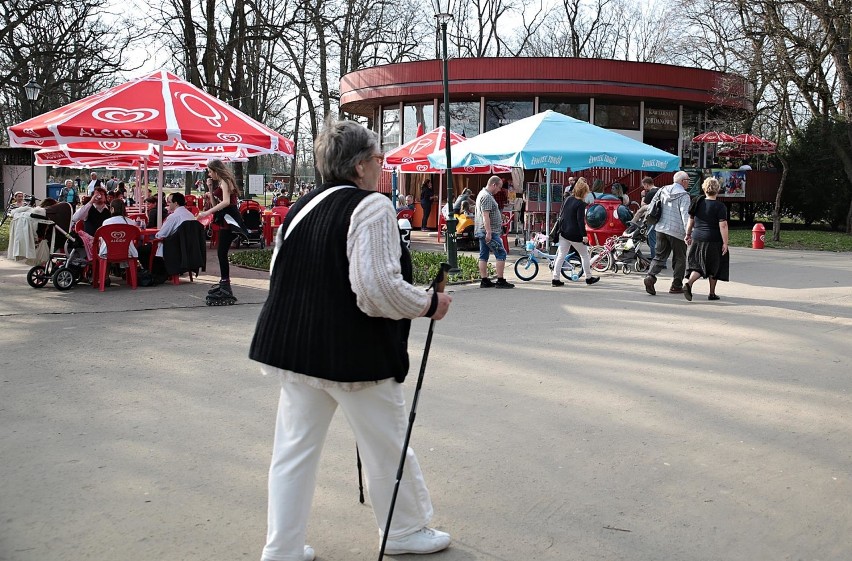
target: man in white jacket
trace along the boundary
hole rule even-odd
[[[660,218],[655,227],[657,236],[655,256],[651,263],[648,274],[644,279],[645,290],[651,295],[655,295],[656,276],[663,268],[670,253],[672,254],[673,278],[669,293],[676,294],[683,294],[683,281],[686,269],[686,259],[687,247],[685,241],[686,229],[689,219],[690,197],[686,189],[689,184],[689,175],[683,171],[677,171],[674,176],[674,183],[660,189],[660,200],[662,204],[662,212]]]

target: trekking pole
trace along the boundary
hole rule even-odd
[[[415,419],[419,396],[423,382],[434,328],[435,320],[431,319],[429,325],[423,356],[411,407],[407,429],[403,445],[394,488],[390,504],[385,528],[382,538],[378,561],[382,561],[391,524],[394,509],[403,473],[408,448]],[[430,287],[437,293],[443,292],[445,287],[448,273],[451,267],[446,263],[441,263],[437,274]]]

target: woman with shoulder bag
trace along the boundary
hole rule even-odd
[[[598,282],[600,278],[591,275],[590,261],[585,226],[585,212],[587,205],[583,200],[589,192],[589,187],[585,179],[581,178],[575,184],[572,195],[563,204],[557,224],[559,233],[558,250],[553,270],[552,286],[557,287],[565,284],[558,278],[564,261],[572,247],[576,250],[581,259],[586,280],[586,284],[590,285]]]

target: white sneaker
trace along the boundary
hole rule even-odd
[[[425,554],[437,552],[445,549],[451,544],[451,538],[449,534],[427,527],[425,527],[412,534],[396,539],[388,539],[386,544],[385,553],[389,555],[414,554]]]
[[[315,552],[313,548],[309,545],[304,545],[303,561],[314,561],[315,557]]]

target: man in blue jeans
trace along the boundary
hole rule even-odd
[[[480,287],[514,288],[513,284],[507,282],[503,276],[507,254],[501,240],[502,226],[502,218],[499,206],[494,197],[495,193],[502,188],[502,179],[497,176],[491,176],[485,188],[476,196],[474,236],[479,240],[480,254],[478,263],[481,280]],[[496,260],[497,282],[491,281],[487,273],[487,262],[492,251]]]

